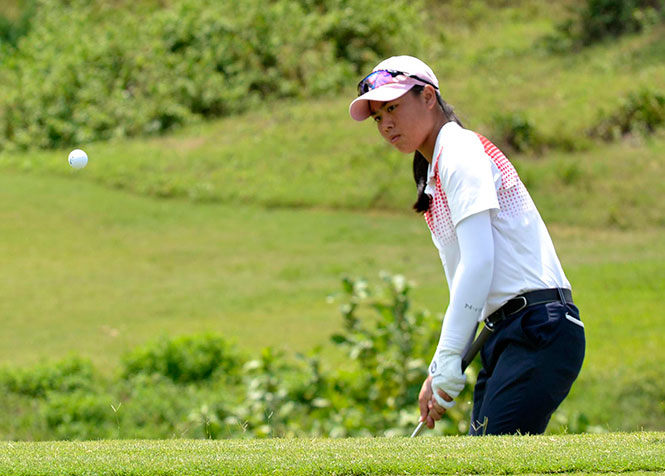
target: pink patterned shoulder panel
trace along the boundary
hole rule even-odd
[[[484,148],[485,152],[497,167],[501,175],[501,187],[496,191],[500,209],[497,216],[501,218],[516,217],[535,208],[532,200],[513,166],[499,148],[481,134],[476,133]],[[429,228],[440,244],[445,246],[456,241],[456,235],[446,194],[442,187],[439,174],[436,173],[436,189],[433,197],[431,197],[429,209],[425,213],[425,218]],[[434,170],[438,170],[438,164],[439,156],[434,165]]]

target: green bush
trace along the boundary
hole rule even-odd
[[[6,67],[0,70],[0,146],[49,148],[119,137],[163,132],[198,119],[238,113],[265,99],[314,95],[334,92],[356,80],[359,72],[379,58],[397,50],[415,51],[422,35],[418,29],[418,5],[404,0],[377,0],[371,4],[358,0],[276,0],[269,2],[261,0],[175,0],[166,7],[139,6],[118,8],[99,0],[40,0],[30,28],[15,52],[5,58]]]
[[[529,119],[522,112],[512,112],[508,113],[495,114],[493,118],[493,131],[492,140],[495,141],[499,148],[520,153],[533,152],[540,152],[544,147],[546,142],[544,138],[536,129]]]
[[[44,363],[22,369],[11,369],[7,368],[0,370],[0,388],[4,387],[5,391],[32,397],[44,397],[51,392],[69,393],[79,390],[88,390],[94,386],[94,368],[91,361],[74,356],[60,361]]]
[[[223,338],[213,335],[164,338],[138,349],[125,357],[121,376],[106,379],[98,376],[90,363],[77,359],[21,370],[5,369],[0,375],[0,409],[12,409],[12,423],[0,423],[0,438],[33,439],[162,438],[180,437],[197,438],[325,436],[330,437],[408,435],[418,421],[417,398],[441,330],[441,320],[424,311],[412,311],[409,293],[413,286],[403,277],[384,274],[379,285],[372,286],[364,280],[345,279],[339,297],[344,318],[344,330],[331,338],[347,355],[342,364],[330,368],[317,348],[308,356],[292,356],[267,348],[250,361],[243,360]],[[455,434],[468,431],[471,395],[477,369],[475,364],[467,370],[468,384],[456,404],[437,425],[437,433]]]
[[[492,118],[491,133],[491,139],[499,148],[507,153],[510,152],[532,154],[541,154],[548,150],[559,150],[568,152],[582,150],[588,147],[587,141],[582,137],[573,136],[559,131],[549,134],[543,134],[523,112],[517,111],[494,114]]]
[[[0,13],[0,59],[2,55],[2,48],[15,48],[20,38],[26,35],[29,31],[31,27],[33,17],[36,11],[36,0],[25,0],[20,7],[20,12],[16,18],[8,18]]]
[[[115,426],[112,416],[111,397],[107,395],[101,395],[87,391],[77,391],[69,394],[54,393],[49,395],[41,408],[42,417],[49,432],[49,436],[54,439],[79,440],[88,440],[109,437]]]
[[[227,391],[227,387],[217,387],[206,382],[196,382],[186,385],[174,383],[171,379],[157,374],[149,375],[139,374],[113,385],[115,400],[109,403],[107,417],[109,421],[117,423],[108,429],[113,431],[106,437],[119,438],[166,438],[181,437],[198,438],[215,437],[215,435],[207,435],[197,431],[197,425],[191,421],[191,414],[207,399],[219,400],[221,405],[225,400],[220,397]]]
[[[338,376],[335,385],[342,390],[343,394],[354,401],[353,409],[362,409],[363,414],[359,428],[351,428],[358,431],[369,427],[374,435],[378,432],[389,435],[405,435],[412,431],[417,417],[417,399],[441,331],[441,321],[425,311],[416,312],[410,309],[411,304],[409,296],[412,286],[403,276],[384,274],[382,278],[383,284],[372,289],[366,281],[345,279],[343,283],[344,302],[341,308],[344,319],[344,333],[332,336],[334,342],[346,349],[348,357],[356,364],[344,379]],[[447,412],[445,417],[437,426],[445,433],[455,434],[466,431],[470,413],[470,404],[477,368],[474,363],[468,371],[468,384],[457,400],[457,405]],[[373,318],[359,315],[369,309],[377,313]]]
[[[599,138],[606,141],[616,140],[628,135],[650,135],[665,124],[665,94],[660,92],[646,89],[631,93],[621,100],[619,105],[613,113],[607,114],[601,111],[595,125],[587,133],[594,138]]]
[[[303,377],[299,374],[301,370],[285,357],[283,353],[266,347],[257,358],[248,362],[243,368],[245,394],[232,412],[226,415],[220,415],[219,408],[216,413],[219,421],[224,421],[249,436],[260,437],[290,437],[297,436],[307,429],[303,424],[304,416],[307,412],[305,402],[293,398],[293,381]]]
[[[572,7],[571,17],[558,25],[555,34],[546,38],[545,43],[551,50],[565,52],[572,48],[585,47],[603,40],[641,31],[649,25],[665,21],[665,3],[661,0],[587,0],[581,4],[576,4]]]
[[[206,335],[187,336],[172,339],[164,337],[137,349],[123,358],[123,375],[125,379],[139,374],[150,375],[157,374],[168,378],[177,383],[185,383],[205,381],[210,380],[214,377],[222,377],[228,380],[236,379],[244,362],[236,349],[220,336]]]

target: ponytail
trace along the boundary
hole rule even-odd
[[[428,178],[429,162],[419,151],[415,151],[413,161],[413,170],[414,178],[417,188],[417,199],[413,206],[414,210],[419,213],[423,213],[429,209],[430,203],[430,196],[425,193]],[[463,127],[461,122],[456,115],[452,107],[443,100],[437,90],[437,100],[447,119],[454,122]],[[412,91],[416,94],[420,94],[424,88],[421,86],[413,86]]]
[[[429,209],[430,201],[430,196],[424,192],[427,184],[429,163],[425,157],[418,151],[414,152],[413,165],[413,173],[417,188],[417,199],[413,206],[414,210],[419,213],[423,213]]]

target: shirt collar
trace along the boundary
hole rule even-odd
[[[461,127],[456,122],[450,121],[443,125],[439,131],[433,152],[433,158],[428,167],[428,184],[427,188],[429,188],[431,183],[435,184],[436,182],[435,178],[437,172],[434,168],[434,164],[438,165],[438,161],[440,157],[446,137],[450,135],[455,129],[459,129]]]

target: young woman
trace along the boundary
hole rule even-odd
[[[475,333],[479,321],[493,322],[495,330],[481,350],[482,369],[476,382],[470,434],[543,433],[553,412],[567,395],[582,366],[585,346],[584,326],[572,298],[571,288],[558,259],[548,232],[531,198],[514,168],[501,151],[480,134],[464,129],[451,108],[440,96],[438,79],[426,64],[413,56],[395,56],[382,62],[358,84],[359,97],[350,104],[350,115],[356,122],[372,117],[382,138],[403,153],[414,153],[413,169],[417,187],[416,211],[423,213],[443,265],[450,295],[440,339],[419,397],[420,418],[431,430],[466,385],[461,368],[462,354]]]

